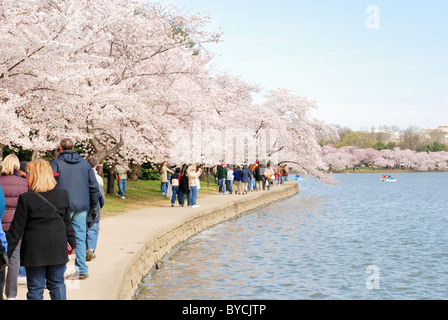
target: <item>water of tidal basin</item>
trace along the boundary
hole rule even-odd
[[[398,181],[390,183],[379,182],[380,174],[340,174],[334,176],[340,183],[330,187],[310,178],[299,182],[300,193],[292,197],[257,209],[207,230],[191,238],[163,260],[160,268],[147,275],[136,293],[135,299],[282,299],[287,300],[310,299],[448,299],[448,173],[402,173],[393,175]]]

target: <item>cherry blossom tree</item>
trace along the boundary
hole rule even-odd
[[[435,152],[417,152],[412,150],[396,148],[393,150],[382,150],[378,152],[366,149],[351,147],[336,148],[332,145],[326,145],[321,148],[322,157],[327,166],[331,169],[338,171],[344,170],[347,166],[364,164],[368,166],[373,165],[386,168],[403,167],[411,167],[419,171],[426,171],[437,170],[444,171],[448,169],[448,152],[443,151]]]
[[[55,147],[62,137],[68,136],[77,141],[85,142],[85,148],[98,157],[100,162],[111,156],[140,161],[149,155],[158,156],[167,146],[164,134],[167,122],[175,126],[182,116],[188,115],[193,104],[187,102],[194,93],[191,83],[199,83],[205,79],[204,67],[211,58],[207,53],[197,54],[203,42],[218,41],[220,35],[199,30],[209,21],[209,16],[185,15],[176,7],[165,8],[158,4],[122,0],[114,1],[102,0],[93,2],[85,0],[63,1],[28,0],[20,2],[2,1],[2,34],[6,35],[2,41],[1,58],[0,87],[5,88],[28,100],[27,106],[12,106],[22,119],[26,119],[32,132],[32,148],[36,150],[47,150]]]
[[[270,136],[270,147],[267,153],[268,159],[274,158],[274,166],[278,163],[284,163],[305,174],[309,174],[327,183],[333,183],[331,177],[325,174],[328,168],[321,158],[320,149],[318,142],[322,134],[328,135],[330,140],[333,136],[338,135],[336,129],[332,126],[328,125],[312,116],[311,111],[317,108],[316,102],[302,96],[297,95],[286,89],[278,89],[276,90],[268,90],[266,96],[266,101],[260,105],[254,107],[254,109],[249,113],[253,115],[252,126],[257,134],[262,130],[271,130],[275,135],[273,140]]]
[[[310,174],[326,182],[332,181],[326,173],[328,167],[322,158],[318,140],[333,141],[337,134],[335,128],[311,116],[311,111],[318,107],[314,101],[285,89],[265,90],[265,102],[255,104],[251,94],[262,89],[237,76],[214,71],[210,67],[213,56],[203,47],[203,43],[218,42],[222,34],[204,31],[211,18],[207,15],[186,14],[178,7],[143,1],[119,0],[71,0],[25,0],[21,1],[3,0],[0,5],[1,50],[0,55],[0,88],[8,97],[2,99],[0,106],[5,115],[5,121],[14,123],[12,127],[5,126],[3,130],[13,130],[14,134],[1,133],[1,144],[18,146],[42,152],[54,149],[62,137],[69,137],[82,144],[87,154],[94,154],[99,161],[120,159],[136,163],[169,159],[179,161],[179,152],[172,152],[178,145],[192,149],[197,147],[194,137],[183,133],[192,131],[200,119],[200,144],[216,149],[220,146],[234,155],[243,150],[242,161],[249,162],[250,151],[254,150],[256,160],[290,164],[301,172]],[[350,147],[336,157],[340,163],[354,163],[356,154]],[[198,162],[212,163],[200,147]],[[364,161],[371,161],[376,157],[369,151]],[[173,142],[172,137],[180,133],[181,140]],[[240,144],[231,146],[228,136]],[[191,162],[192,157],[181,160]]]
[[[29,129],[17,115],[14,111],[16,106],[20,106],[26,104],[26,100],[16,95],[8,93],[6,90],[0,90],[0,115],[1,113],[0,122],[0,147],[7,146],[13,148],[19,146],[23,146],[26,148],[31,148],[31,145],[29,137],[30,132]]]
[[[340,148],[336,148],[332,145],[326,145],[321,148],[321,152],[323,160],[328,167],[332,170],[340,171],[344,170],[349,167],[359,164],[359,161],[354,153],[355,147],[351,146],[345,146]]]

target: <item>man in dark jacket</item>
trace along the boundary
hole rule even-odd
[[[218,182],[218,186],[219,194],[225,195],[225,181],[227,177],[227,169],[225,165],[225,164],[221,165],[218,165],[217,170],[216,178]]]
[[[257,188],[258,191],[265,190],[266,186],[265,183],[265,179],[264,175],[266,170],[266,168],[263,164],[259,164],[256,168],[255,171],[255,176]]]
[[[86,217],[90,207],[96,207],[96,204],[102,195],[99,189],[98,183],[91,165],[76,152],[74,150],[74,143],[69,139],[62,139],[60,147],[60,155],[51,164],[54,173],[56,173],[57,186],[68,191],[70,203],[71,219],[76,237],[76,252],[75,264],[76,272],[68,276],[67,279],[74,280],[80,280],[88,278],[88,267],[86,263]]]

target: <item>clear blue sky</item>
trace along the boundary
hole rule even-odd
[[[410,124],[423,128],[431,128],[448,123],[448,0],[429,0],[425,1],[407,0],[275,0],[162,0],[164,4],[171,3],[184,8],[186,13],[209,12],[212,16],[212,23],[207,29],[214,31],[223,30],[223,42],[208,48],[216,54],[215,62],[216,66],[269,89],[286,88],[317,101],[319,109],[314,115],[326,122],[350,127],[354,130],[392,124],[405,130]],[[371,5],[375,6],[375,11],[365,11]]]

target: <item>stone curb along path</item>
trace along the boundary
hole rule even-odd
[[[235,217],[243,213],[281,199],[287,198],[299,192],[298,182],[289,181],[283,186],[277,186],[268,191],[254,192],[243,195],[213,195],[198,199],[199,208],[181,207],[171,207],[168,198],[166,207],[152,208],[147,208],[121,215],[107,218],[101,221],[96,259],[88,262],[89,270],[89,278],[85,280],[66,280],[67,300],[129,300],[133,298],[140,282],[162,258],[178,245],[194,235],[221,222]],[[25,300],[27,290],[25,285],[19,285],[18,300]],[[67,265],[67,274],[74,272],[74,255]],[[44,299],[49,299],[48,290],[45,290]]]

